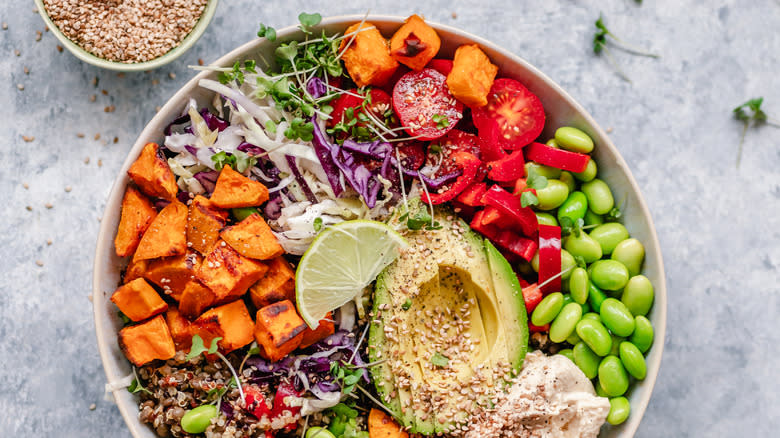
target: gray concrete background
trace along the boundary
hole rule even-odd
[[[780,130],[767,126],[748,131],[741,168],[734,168],[741,125],[732,118],[731,109],[751,97],[764,96],[766,113],[780,119],[780,3],[774,0],[652,1],[461,1],[283,1],[223,0],[209,29],[193,49],[171,65],[149,73],[118,75],[82,63],[67,52],[58,53],[54,37],[46,32],[38,43],[35,35],[45,27],[30,1],[2,1],[0,19],[9,29],[0,31],[0,131],[5,139],[0,149],[0,260],[0,435],[12,437],[51,436],[129,437],[115,405],[103,400],[104,376],[95,343],[90,301],[92,259],[99,221],[110,186],[135,137],[163,103],[195,73],[186,67],[201,58],[207,63],[254,36],[259,21],[280,28],[295,22],[299,11],[318,12],[328,15],[370,12],[406,15],[416,12],[438,22],[456,26],[501,44],[536,65],[576,98],[610,134],[631,167],[653,214],[665,258],[669,291],[668,324],[663,363],[651,403],[637,434],[642,437],[737,436],[775,437],[780,429],[780,289],[778,282],[780,219]],[[599,10],[615,34],[663,55],[657,60],[613,52],[633,84],[620,79],[604,58],[592,55],[591,40]]]

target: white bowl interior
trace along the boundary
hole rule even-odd
[[[518,79],[542,100],[547,116],[546,126],[541,138],[550,138],[558,126],[575,126],[590,134],[596,145],[594,157],[599,165],[599,175],[613,190],[616,202],[624,204],[624,222],[630,233],[644,244],[646,253],[643,273],[652,281],[655,289],[655,305],[648,316],[655,330],[654,345],[646,357],[648,370],[647,377],[642,381],[633,383],[627,396],[631,403],[631,415],[625,423],[617,427],[606,425],[600,434],[602,438],[628,438],[633,436],[648,404],[661,362],[666,320],[666,288],[663,264],[660,249],[652,219],[631,172],[616,148],[590,115],[553,81],[521,58],[508,52],[497,45],[452,27],[431,23],[443,40],[439,57],[451,57],[457,47],[462,44],[477,42],[500,69],[499,75]],[[162,142],[164,127],[178,116],[191,96],[204,106],[211,102],[212,93],[197,86],[198,79],[214,76],[208,72],[201,72],[192,79],[170,99],[145,128],[130,151],[112,188],[106,207],[98,236],[93,275],[93,302],[98,346],[108,382],[115,382],[131,373],[131,366],[119,349],[116,336],[122,326],[113,303],[108,300],[120,281],[120,270],[126,265],[126,261],[115,256],[113,242],[120,215],[121,200],[129,179],[126,172],[147,142]],[[249,58],[274,60],[273,51],[279,42],[303,37],[295,26],[279,30],[276,44],[259,39],[243,45],[218,60],[214,65],[231,66],[236,60]],[[139,422],[136,396],[124,390],[114,391],[116,403],[133,436],[137,438],[154,438],[151,428]],[[387,16],[370,16],[368,20],[379,28],[388,37],[403,22],[403,17]],[[355,15],[324,19],[320,26],[331,32],[342,31],[350,24],[360,21],[364,17]]]

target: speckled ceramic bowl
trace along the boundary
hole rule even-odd
[[[661,361],[665,332],[667,299],[663,263],[653,221],[631,172],[615,146],[587,112],[553,81],[523,59],[503,49],[498,45],[451,27],[430,23],[438,32],[442,39],[441,56],[452,56],[459,44],[478,43],[495,64],[499,66],[501,75],[518,79],[542,100],[547,114],[547,122],[542,138],[550,138],[558,126],[575,126],[588,133],[595,141],[594,157],[599,164],[599,174],[627,205],[624,222],[632,236],[642,241],[646,250],[644,273],[652,282],[655,288],[655,303],[649,315],[655,330],[655,342],[646,358],[648,371],[645,380],[633,384],[627,396],[631,403],[631,415],[625,423],[616,427],[604,425],[600,438],[628,438],[634,435],[649,402]],[[124,163],[111,191],[104,214],[97,242],[93,282],[93,301],[98,345],[108,382],[116,382],[131,373],[131,367],[117,346],[117,332],[122,326],[114,305],[108,300],[120,281],[120,272],[126,261],[115,256],[113,242],[119,220],[122,196],[129,181],[126,171],[139,154],[144,144],[151,141],[162,142],[164,127],[176,118],[191,96],[203,105],[208,105],[213,93],[196,86],[199,80],[214,75],[206,71],[197,75],[172,97],[143,130]],[[272,43],[263,39],[254,40],[236,49],[215,63],[221,66],[230,66],[237,60],[260,56],[273,60],[273,50],[279,42],[303,37],[295,26],[279,30],[277,43]],[[134,437],[154,438],[152,430],[139,422],[136,397],[125,390],[118,390],[113,393],[119,409]],[[326,18],[320,25],[330,32],[343,31],[348,25],[361,20],[362,15]],[[370,16],[367,20],[378,26],[385,35],[390,35],[403,21],[403,17],[385,16]]]
[[[68,38],[54,23],[46,12],[43,0],[34,0],[40,14],[50,31],[60,42],[66,48],[75,56],[85,62],[105,69],[124,72],[131,72],[146,71],[158,68],[171,62],[189,50],[202,35],[208,26],[215,12],[219,0],[209,0],[197,23],[186,37],[175,47],[163,55],[148,61],[133,63],[127,63],[112,61],[93,55]]]

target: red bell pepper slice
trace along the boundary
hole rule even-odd
[[[483,210],[478,211],[474,216],[470,224],[472,229],[481,233],[498,247],[511,253],[521,257],[527,261],[531,260],[536,252],[538,247],[536,240],[523,237],[509,230],[501,230],[502,227],[495,225],[494,214],[490,207]]]
[[[534,142],[524,148],[525,156],[528,160],[552,167],[572,172],[581,172],[585,170],[590,159],[589,155],[559,149],[543,144]]]
[[[501,182],[512,181],[525,176],[525,163],[522,150],[517,150],[498,160],[488,162],[488,177],[492,180]]]
[[[267,406],[264,394],[256,385],[244,385],[242,388],[245,394],[246,410],[259,420],[266,416],[270,417],[271,413],[271,409]]]
[[[479,135],[480,157],[487,162],[500,160],[507,156],[506,152],[501,148],[499,140],[500,138],[500,129],[497,122],[491,119],[487,119],[479,130]]]
[[[541,289],[545,294],[561,290],[561,276],[559,275],[561,271],[561,229],[559,226],[545,225],[539,225],[539,270],[538,272],[540,284],[545,283]],[[554,276],[558,277],[548,282],[546,281]]]
[[[543,325],[545,326],[537,326],[533,325],[530,321],[528,322],[529,332],[532,333],[549,332],[550,327],[550,323]]]
[[[510,222],[516,225],[525,236],[532,236],[536,233],[538,226],[538,221],[536,215],[530,207],[522,207],[519,197],[513,195],[497,185],[493,185],[485,194],[483,198],[486,205],[494,207],[500,211],[502,215],[508,218]]]
[[[498,243],[508,250],[520,256],[527,261],[530,261],[536,253],[538,246],[536,240],[520,236],[513,232],[504,230],[501,233],[498,238]]]
[[[532,315],[531,314],[538,304],[542,301],[543,297],[541,290],[537,286],[537,282],[522,288],[522,292],[525,305],[528,315]]]
[[[443,192],[439,193],[427,193],[423,192],[421,199],[423,202],[438,205],[452,200],[476,180],[477,173],[482,162],[473,154],[468,152],[458,150],[453,152],[448,159],[453,160],[455,165],[464,171],[449,188]]]
[[[475,207],[485,205],[482,201],[483,196],[487,190],[487,184],[483,182],[479,182],[473,184],[467,188],[457,196],[456,200],[461,203],[468,206]]]

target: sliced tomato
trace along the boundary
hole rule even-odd
[[[395,148],[398,149],[398,154],[401,158],[401,166],[407,170],[417,170],[422,166],[425,161],[425,145],[422,141],[411,140],[409,141],[403,141],[396,144]]]
[[[457,129],[453,129],[444,136],[431,142],[428,148],[425,163],[425,167],[433,167],[438,166],[438,170],[429,177],[433,179],[455,172],[460,167],[457,167],[451,157],[454,152],[459,151],[469,152],[479,158],[480,154],[479,140],[477,136],[461,131]]]
[[[450,73],[453,67],[453,61],[446,59],[432,59],[426,67],[434,69],[446,76]]]
[[[348,91],[352,94],[343,94],[332,103],[333,109],[331,114],[331,118],[328,122],[328,126],[332,127],[339,123],[348,121],[346,116],[347,110],[352,109],[352,117],[357,117],[361,112],[368,111],[375,117],[380,120],[385,120],[385,114],[391,107],[391,97],[385,92],[380,89],[375,88],[371,88],[365,97],[358,97],[360,94],[357,89],[352,89]],[[357,125],[364,126],[364,122],[358,121]]]
[[[463,105],[452,96],[446,83],[446,76],[432,68],[425,68],[418,72],[412,71],[401,77],[395,85],[393,91],[393,107],[402,125],[410,136],[417,137],[421,140],[431,140],[441,137],[451,130],[463,117]]]
[[[475,125],[481,130],[491,121],[497,122],[499,129],[499,140],[502,147],[506,149],[519,149],[535,140],[541,133],[544,127],[545,119],[544,109],[540,99],[519,82],[515,80],[506,78],[500,78],[495,80],[488,95],[488,102],[485,106],[473,109],[472,116]]]

